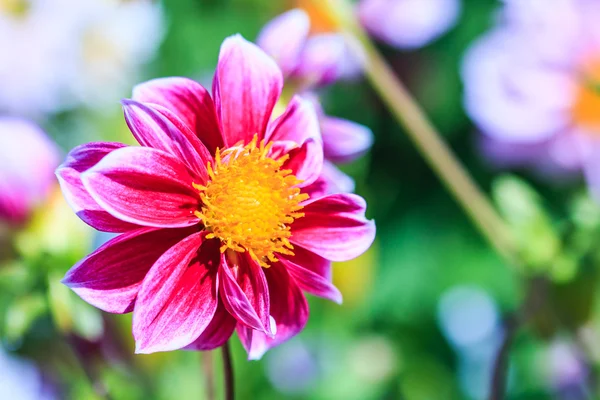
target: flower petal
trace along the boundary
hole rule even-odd
[[[294,221],[291,227],[293,233],[289,241],[332,261],[346,261],[357,257],[369,248],[375,237],[375,223],[365,218],[364,214],[366,207],[365,201],[359,196],[351,194],[334,194],[312,201],[303,208],[305,216]]]
[[[161,255],[191,232],[189,228],[185,229],[163,229],[141,228],[115,237],[72,267],[67,273],[62,282],[68,286],[86,302],[102,310],[113,313],[126,313],[132,311],[141,284],[148,271]]]
[[[153,105],[140,103],[132,100],[122,100],[126,121],[131,131],[141,145],[164,151],[183,161],[188,168],[195,176],[200,183],[204,183],[208,178],[207,163],[211,158],[204,144],[183,124],[175,124],[163,114],[164,113],[174,119],[175,115],[169,115],[169,111],[163,108],[163,112],[156,111]]]
[[[122,221],[116,218],[104,210],[90,195],[83,185],[80,174],[84,172],[92,167],[108,154],[114,150],[126,147],[124,144],[111,142],[93,142],[76,147],[68,154],[64,163],[57,169],[56,174],[64,196],[66,200],[77,215],[87,224],[98,230],[108,232],[125,232],[140,227],[137,225]]]
[[[296,335],[305,327],[309,314],[308,304],[304,295],[298,286],[281,264],[276,264],[264,270],[269,286],[269,292],[272,299],[271,313],[276,329],[275,337],[271,338],[263,333],[238,324],[238,334],[243,345],[248,353],[248,358],[252,360],[260,359],[267,350],[284,342]]]
[[[269,124],[267,133],[265,137],[267,141],[291,141],[302,145],[308,138],[317,138],[321,137],[319,121],[315,107],[312,102],[296,95],[291,100],[283,114]]]
[[[303,181],[298,187],[305,187],[316,181],[321,173],[323,162],[323,146],[320,138],[311,138],[303,143],[301,147],[291,150],[288,154],[290,158],[282,166],[283,169],[291,169],[297,178]]]
[[[296,282],[301,289],[316,296],[328,299],[339,304],[342,304],[342,296],[340,292],[331,282],[320,275],[308,269],[307,266],[296,264],[286,256],[281,256],[280,261],[287,270],[291,277],[293,277]]]
[[[214,103],[207,90],[197,82],[187,78],[179,77],[170,77],[151,80],[136,86],[133,91],[133,99],[140,102],[151,103],[162,106],[173,113],[195,133],[210,151],[214,153],[217,147],[222,148],[223,143],[215,111]]]
[[[230,147],[241,141],[245,143],[249,142],[254,135],[258,134],[259,140],[263,138],[275,104],[281,93],[283,85],[283,79],[281,71],[274,61],[255,45],[245,40],[239,34],[226,39],[222,44],[218,64],[213,83],[213,91],[217,113],[221,125],[225,146]]]
[[[292,76],[300,80],[305,87],[326,85],[335,81],[340,75],[347,57],[347,51],[344,39],[340,34],[321,34],[310,37],[306,42],[302,52],[299,58],[300,61]]]
[[[355,189],[355,184],[354,180],[343,172],[331,162],[324,160],[323,167],[321,173],[321,177],[326,180],[327,184],[327,194],[342,193],[352,193]]]
[[[145,226],[166,227],[182,227],[198,223],[198,219],[192,212],[198,208],[198,197],[192,187],[192,179],[184,165],[167,153],[152,148],[138,147],[127,147],[113,151],[92,168],[81,175],[82,182],[95,201],[114,216],[125,221]]]
[[[373,135],[370,129],[365,126],[346,119],[325,116],[320,119],[320,125],[323,138],[325,158],[334,162],[350,162],[367,152],[372,145],[373,141]]]
[[[299,62],[300,53],[304,44],[307,39],[310,27],[310,21],[306,12],[300,9],[293,9],[282,14],[268,22],[262,30],[259,35],[256,42],[267,54],[274,58],[283,71],[284,75],[288,75],[295,69]]]
[[[185,238],[166,252],[155,263],[146,276],[139,291],[133,315],[133,333],[136,343],[136,353],[150,353],[160,351],[168,351],[182,348],[192,343],[203,333],[214,317],[218,303],[218,277],[216,273],[218,261],[218,243],[213,240],[204,240],[205,232],[199,232]]]
[[[232,335],[237,323],[237,321],[226,309],[222,302],[219,303],[212,320],[201,335],[193,342],[184,348],[187,350],[201,350],[199,351],[211,350],[223,346]]]
[[[254,329],[270,333],[269,312],[269,300],[267,283],[261,266],[257,263],[245,255],[237,255],[236,260],[228,260],[224,253],[221,257],[221,263],[219,267],[219,276],[221,284],[221,297],[224,304],[228,311],[240,322]],[[232,267],[237,271],[237,277],[233,274]]]

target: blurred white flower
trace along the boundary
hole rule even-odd
[[[109,102],[117,102],[137,78],[140,67],[149,61],[157,49],[163,34],[162,11],[159,5],[149,0],[133,0],[127,1],[107,0],[0,0],[0,46],[2,53],[0,60],[0,112],[37,118],[83,104],[98,108]]]

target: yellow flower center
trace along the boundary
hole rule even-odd
[[[263,267],[269,267],[268,262],[277,262],[276,253],[293,255],[293,247],[289,240],[291,234],[290,225],[295,219],[305,216],[300,211],[303,207],[300,203],[309,198],[297,186],[301,181],[294,176],[291,170],[281,169],[288,156],[274,159],[267,156],[273,143],[265,144],[264,139],[258,146],[256,134],[252,141],[244,147],[235,147],[222,151],[217,148],[214,166],[208,164],[209,181],[206,186],[193,184],[199,192],[202,203],[201,209],[195,212],[210,233],[206,238],[218,238],[222,244],[220,249],[222,253],[229,249],[239,252],[246,252]]]
[[[576,99],[572,111],[573,120],[578,125],[593,129],[600,130],[600,58],[595,58],[584,64],[583,69],[583,75],[580,83],[577,89]]]

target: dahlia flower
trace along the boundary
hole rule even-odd
[[[402,49],[412,49],[424,46],[438,38],[455,25],[459,17],[461,9],[461,0],[361,0],[358,5],[358,14],[361,23],[370,34],[391,46]]]
[[[186,348],[206,351],[223,345],[236,330],[251,359],[260,358],[265,351],[297,334],[306,324],[309,310],[303,291],[340,303],[341,295],[330,281],[330,262],[348,260],[364,252],[374,240],[375,224],[365,218],[365,200],[353,194],[321,195],[320,174],[324,156],[315,112],[311,103],[294,96],[284,113],[274,120],[271,114],[283,87],[283,74],[270,57],[238,35],[224,40],[213,82],[213,97],[199,83],[183,78],[156,79],[135,87],[132,99],[122,101],[126,120],[141,148],[115,143],[91,143],[74,149],[57,172],[63,192],[77,214],[95,229],[121,233],[74,266],[63,281],[88,303],[111,313],[133,312],[133,333],[138,354]]]
[[[600,125],[600,97],[597,86],[600,79],[600,30],[597,21],[600,16],[600,5],[594,0],[557,0],[549,8],[546,1],[534,0],[522,1],[506,0],[495,28],[476,41],[465,57],[462,72],[465,89],[465,106],[468,113],[486,137],[485,146],[489,153],[500,158],[499,162],[528,164],[547,172],[572,172],[583,171],[594,194],[600,196],[600,180],[598,160]]]
[[[330,163],[343,163],[353,161],[368,151],[374,139],[371,130],[367,127],[349,120],[326,115],[317,97],[311,91],[316,88],[333,82],[348,75],[349,56],[347,47],[342,36],[336,33],[322,34],[310,34],[311,22],[308,14],[303,9],[295,9],[284,13],[275,18],[264,27],[257,40],[257,44],[275,60],[283,71],[288,91],[301,93],[305,97],[313,102],[317,110],[323,140],[326,163],[325,171],[327,175],[332,177],[329,192],[344,192],[353,190],[354,182]]]
[[[19,224],[26,221],[35,207],[43,201],[55,181],[53,172],[59,162],[58,148],[54,144],[39,127],[28,121],[11,117],[0,117],[0,220],[4,220],[12,224]]]

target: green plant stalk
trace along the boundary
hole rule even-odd
[[[422,155],[446,187],[462,207],[482,234],[497,251],[502,256],[511,264],[517,263],[516,244],[508,227],[489,200],[442,139],[413,98],[391,69],[356,19],[351,5],[344,0],[313,0],[315,5],[326,7],[329,14],[334,17],[340,31],[346,38],[352,50],[361,59],[366,77],[396,119],[405,129],[409,137]]]

